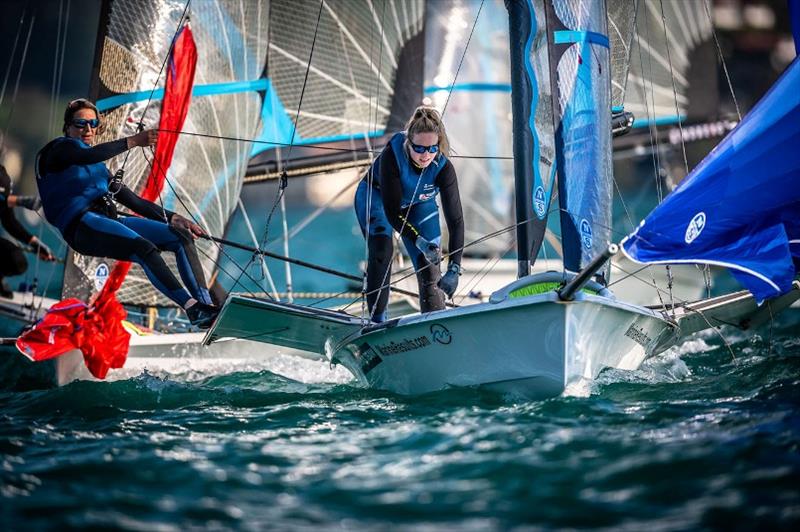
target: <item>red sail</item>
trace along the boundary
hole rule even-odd
[[[176,35],[167,70],[167,75],[164,96],[162,103],[159,127],[160,131],[153,162],[146,186],[142,194],[143,198],[152,201],[157,199],[163,187],[166,174],[172,160],[175,146],[179,137],[178,131],[182,130],[189,108],[197,58],[197,51],[191,30],[187,24]]]
[[[127,313],[116,298],[116,292],[122,284],[131,266],[130,262],[118,261],[112,270],[107,281],[91,307],[75,299],[70,299],[57,303],[34,328],[21,336],[17,341],[17,349],[34,361],[52,358],[76,348],[82,349],[87,367],[95,377],[103,379],[110,368],[121,368],[126,360],[130,337],[121,324]],[[142,197],[150,201],[155,201],[161,192],[179,135],[185,121],[189,108],[197,58],[197,51],[191,30],[187,24],[180,29],[174,40],[169,60],[159,126],[160,132],[150,173]]]

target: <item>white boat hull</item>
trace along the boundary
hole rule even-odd
[[[187,333],[131,335],[130,346],[125,366],[120,370],[110,370],[107,379],[126,378],[148,371],[152,373],[180,373],[193,370],[204,371],[210,368],[222,371],[248,367],[269,367],[271,360],[277,355],[288,355],[319,361],[324,359],[324,355],[242,340],[222,341],[209,346],[203,345],[204,332]],[[33,362],[16,352],[15,347],[7,346],[3,355],[13,358],[2,365],[6,378],[13,381],[22,381],[34,386],[50,385],[61,386],[77,380],[94,380],[85,365],[82,352],[73,350],[53,359],[40,362]],[[15,292],[13,298],[0,298],[0,330],[2,337],[15,337],[26,326],[40,319],[57,300]]]
[[[271,359],[280,355],[288,355],[321,362],[325,357],[311,353],[244,340],[229,340],[206,346],[202,344],[205,333],[190,333],[156,334],[141,336],[132,335],[128,355],[123,368],[110,370],[106,378],[110,380],[135,376],[145,372],[156,374],[178,374],[194,371],[205,373],[221,373],[244,370],[249,367],[269,368]],[[78,350],[69,352],[54,360],[54,380],[56,385],[61,386],[76,380],[95,380],[85,366],[82,353]]]
[[[346,341],[332,355],[332,361],[343,364],[363,385],[402,394],[420,394],[453,387],[485,387],[530,398],[545,398],[561,394],[567,386],[583,379],[593,380],[603,368],[636,369],[645,358],[665,348],[675,336],[675,328],[657,313],[603,297],[580,294],[575,301],[561,302],[553,292],[495,303],[486,303],[399,319],[394,323]]]

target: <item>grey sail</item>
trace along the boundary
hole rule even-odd
[[[262,78],[267,52],[269,2],[192,1],[188,13],[198,52],[192,101],[183,131],[207,136],[182,135],[177,143],[174,156],[160,200],[165,208],[196,219],[214,236],[222,236],[228,219],[236,206],[251,149],[249,144],[235,139],[251,139],[259,132],[265,82]],[[132,0],[113,0],[104,3],[98,36],[92,95],[104,116],[106,127],[100,142],[134,134],[141,118],[147,128],[158,127],[164,72],[159,75],[186,3],[182,0],[163,0],[148,2]],[[65,297],[76,296],[86,300],[102,286],[111,261],[71,254],[66,269],[63,293]],[[138,306],[167,306],[172,304],[152,287],[140,267],[134,266],[118,294],[120,302]],[[151,153],[136,149],[111,160],[108,165],[113,173],[124,164],[126,186],[137,192],[143,190],[150,168]],[[213,273],[218,252],[217,244],[198,240],[201,261],[208,277]],[[171,254],[164,254],[171,267],[175,266]]]

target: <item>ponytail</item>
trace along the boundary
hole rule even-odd
[[[412,116],[406,125],[407,143],[411,140],[415,134],[422,133],[436,133],[438,137],[439,150],[445,157],[449,156],[450,150],[449,142],[441,116],[434,107],[420,106],[414,112]]]

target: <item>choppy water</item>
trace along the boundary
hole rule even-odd
[[[756,335],[726,329],[730,351],[718,336],[707,335],[651,360],[637,372],[606,372],[589,388],[573,391],[574,395],[541,402],[522,402],[478,390],[456,390],[411,398],[360,389],[327,372],[325,367],[304,362],[272,369],[293,375],[293,380],[261,368],[215,376],[194,370],[179,374],[138,374],[112,382],[76,382],[60,389],[0,392],[0,528],[16,530],[96,527],[151,530],[220,529],[387,529],[494,530],[544,528],[671,529],[790,528],[800,520],[800,314],[796,309]]]

